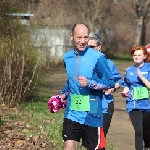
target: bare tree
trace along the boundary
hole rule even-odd
[[[115,20],[114,19],[110,19],[110,16],[112,16],[111,12],[111,8],[112,4],[114,4],[115,1],[109,0],[75,0],[69,1],[71,0],[65,0],[68,1],[68,4],[71,10],[75,12],[76,14],[80,15],[79,17],[81,18],[82,16],[82,22],[87,24],[89,26],[90,30],[91,31],[99,33],[104,37],[103,49],[105,52],[111,49],[112,47],[111,42],[113,41],[109,39],[112,39],[112,29],[111,31],[107,25],[106,27],[106,22],[110,22],[110,24],[113,24],[111,20]],[[111,30],[113,27],[114,26],[111,26]]]
[[[34,20],[31,20],[35,23],[36,22],[38,24],[49,26],[61,26],[65,24],[69,14],[68,11],[69,10],[67,6],[69,5],[66,4],[66,0],[61,1],[61,0],[56,1],[52,0],[39,0],[38,6],[36,10],[33,10],[35,15]],[[69,19],[71,19],[70,17]],[[33,3],[32,4],[33,6]]]
[[[150,0],[132,0],[132,4],[137,17],[137,28],[136,35],[137,33],[135,40],[135,45],[142,44],[144,44],[145,40],[144,42],[145,38],[145,34],[144,33],[146,24],[144,23],[146,23],[145,20],[147,19],[147,15],[148,9],[150,5]]]
[[[90,29],[91,30],[95,29],[94,28],[101,19],[100,10],[101,10],[100,8],[101,4],[101,0],[71,0],[73,1],[68,0],[69,3],[74,10],[75,11],[80,14],[81,14],[83,22],[87,24],[88,24],[88,25]]]

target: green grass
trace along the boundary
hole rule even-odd
[[[63,149],[62,134],[61,136],[62,131],[63,115],[64,110],[62,109],[57,113],[50,113],[47,106],[47,103],[39,102],[33,102],[29,103],[24,103],[20,106],[22,110],[23,110],[27,113],[23,114],[27,116],[24,119],[32,128],[33,129],[27,132],[26,133],[26,134],[35,136],[38,134],[42,134],[46,136],[46,140],[47,138],[50,139],[52,142],[53,140],[54,149],[58,150],[62,150]],[[105,150],[115,150],[113,144],[110,143],[110,140],[107,145],[107,149]],[[84,150],[86,149],[81,146],[81,143],[79,143],[78,150]]]
[[[120,64],[121,62],[121,64],[126,63],[131,63],[132,61],[132,57],[128,54],[123,54],[125,55],[117,54],[119,55],[115,55],[112,57],[108,57],[110,56],[106,57],[110,59],[116,64]]]
[[[24,119],[27,123],[28,121],[29,126],[32,127],[32,130],[31,130],[26,134],[30,135],[37,136],[35,135],[41,134],[45,140],[49,139],[52,141],[55,148],[55,149],[60,150],[64,149],[62,147],[63,145],[61,133],[62,129],[63,115],[63,109],[58,113],[50,113],[48,109],[47,104],[46,102],[31,102],[29,103],[24,103],[20,105],[20,108],[25,111],[26,117],[24,117]]]
[[[34,130],[30,130],[30,132],[28,132],[28,135],[32,135],[35,136],[42,133],[44,135],[52,141],[55,148],[54,149],[58,150],[62,150],[63,149],[62,132],[63,114],[64,110],[62,109],[57,113],[50,113],[47,106],[47,103],[39,102],[37,103],[33,102],[31,103],[24,103],[20,106],[25,112],[29,112],[28,113],[24,119],[28,122],[29,126],[32,126],[32,129],[34,129]],[[78,148],[79,150],[83,150],[85,149],[81,147],[81,145],[80,143]]]

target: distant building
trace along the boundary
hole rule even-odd
[[[30,17],[34,16],[34,14],[26,13],[13,13],[9,14],[9,13],[5,15],[7,15],[11,16],[18,17],[18,19],[22,25],[25,25],[30,26]]]
[[[31,36],[31,40],[34,46],[38,47],[39,48],[40,56],[41,57],[43,58],[43,61],[49,62],[48,61],[57,63],[58,62],[62,61],[62,57],[64,53],[72,48],[72,43],[70,39],[70,28],[66,27],[46,27],[42,26],[44,27],[40,27],[36,29],[35,29]]]
[[[40,55],[39,55],[43,60],[45,62],[52,62],[57,63],[61,61],[62,61],[62,57],[65,52],[72,48],[72,44],[70,38],[70,27],[58,27],[52,26],[54,27],[42,26],[38,26],[37,28],[31,29],[32,31],[30,36],[31,42],[34,46],[38,48]],[[15,20],[16,19],[23,25],[25,26],[25,29],[29,29],[30,25],[30,17],[34,16],[34,14],[22,13],[11,13],[13,14],[8,14],[6,15],[13,16]]]

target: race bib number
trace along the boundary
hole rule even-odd
[[[90,111],[90,107],[89,96],[87,95],[82,95],[72,94],[71,97],[71,110],[80,111]]]
[[[149,98],[149,93],[147,88],[145,87],[134,87],[133,93],[135,93],[133,95],[135,100],[140,100],[145,98]]]

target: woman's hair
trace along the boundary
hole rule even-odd
[[[97,46],[102,45],[103,41],[103,37],[99,34],[92,32],[90,32],[89,37],[91,39],[95,39],[97,43]]]
[[[131,56],[133,56],[135,51],[140,50],[142,50],[144,55],[146,55],[145,62],[149,62],[150,64],[150,55],[147,51],[145,47],[141,45],[138,45],[134,46],[131,50]]]

